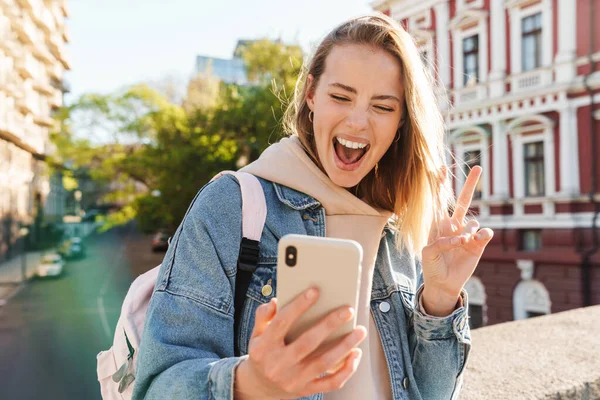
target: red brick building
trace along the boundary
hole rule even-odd
[[[454,156],[455,190],[461,189],[468,167],[479,164],[484,171],[473,210],[483,226],[494,228],[495,235],[468,285],[473,327],[561,311],[600,303],[600,117],[600,0],[382,0],[373,2],[372,7],[389,15],[403,25],[412,34],[437,82],[442,106],[446,120],[448,144]]]

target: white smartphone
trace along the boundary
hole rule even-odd
[[[356,310],[358,306],[361,273],[362,251],[361,245],[356,241],[291,234],[281,238],[278,245],[277,282],[277,289],[278,309],[282,309],[299,295],[311,287],[317,287],[319,291],[319,297],[316,303],[295,322],[285,339],[287,343],[295,340],[304,332],[313,326],[331,312],[342,306],[351,306]],[[352,319],[341,326],[329,336],[321,346],[321,350],[352,331],[356,326],[356,311]]]

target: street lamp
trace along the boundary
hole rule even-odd
[[[76,190],[74,193],[74,197],[76,201],[75,214],[78,216],[80,216],[81,211],[80,210],[80,202],[82,197],[82,193],[80,190]]]
[[[26,252],[25,239],[29,232],[29,229],[25,227],[21,227],[18,231],[22,246],[21,265],[21,272],[22,282],[25,282],[27,278],[26,275]]]

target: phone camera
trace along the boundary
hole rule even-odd
[[[287,266],[292,267],[296,266],[297,260],[297,249],[293,246],[289,246],[286,248],[285,255],[285,261]]]

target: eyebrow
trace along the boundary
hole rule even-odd
[[[354,94],[357,94],[357,90],[355,88],[345,85],[341,83],[336,82],[328,85],[330,87],[337,87]],[[372,99],[377,100],[394,100],[398,102],[398,103],[402,103],[398,97],[391,95],[377,95],[372,97]]]

